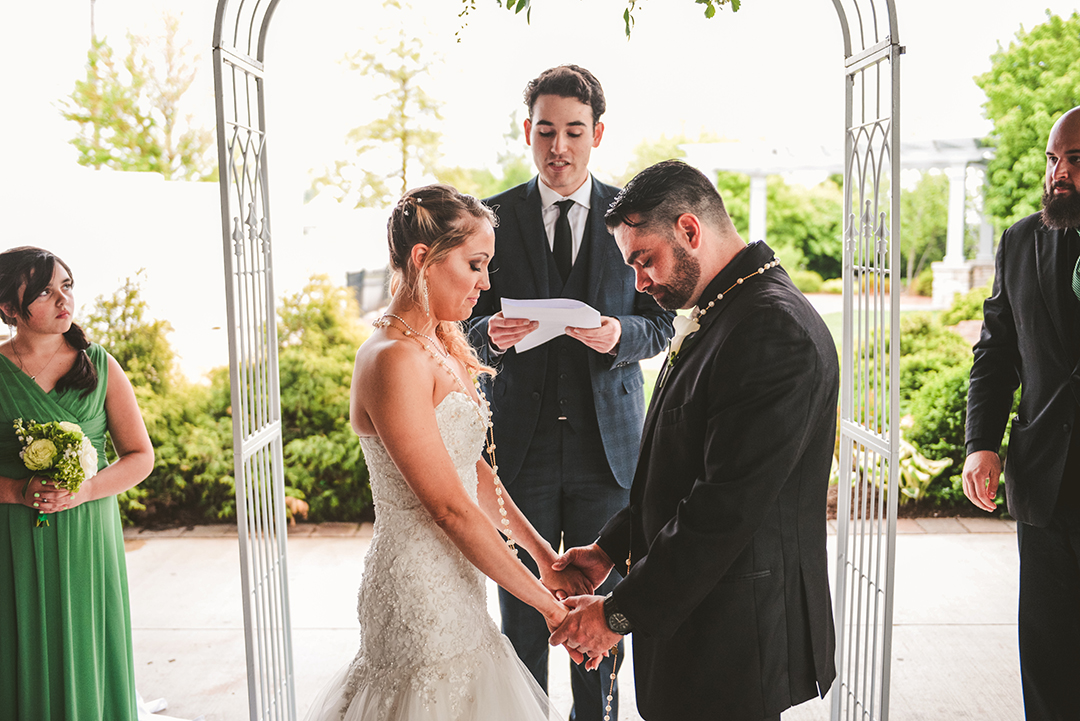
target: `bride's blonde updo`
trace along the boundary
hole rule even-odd
[[[435,184],[412,189],[405,193],[393,209],[387,225],[391,267],[390,294],[396,298],[400,295],[411,305],[423,308],[427,270],[445,260],[450,252],[463,243],[473,231],[466,216],[486,221],[495,227],[498,221],[492,210],[472,196],[460,192],[448,185]],[[493,370],[480,362],[467,340],[461,325],[458,321],[438,321],[435,332],[451,355],[463,363],[473,375],[483,373],[494,374]],[[422,266],[416,267],[411,261],[411,251],[417,243],[428,247]]]

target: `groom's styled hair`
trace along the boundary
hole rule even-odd
[[[673,237],[675,224],[681,215],[690,213],[712,226],[720,227],[731,222],[721,197],[714,184],[699,170],[679,160],[667,160],[653,165],[637,174],[616,197],[605,215],[605,222],[610,232],[621,225],[650,231]],[[640,215],[636,221],[630,221],[627,217],[634,214]]]

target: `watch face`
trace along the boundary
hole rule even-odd
[[[621,613],[616,611],[607,616],[607,623],[610,629],[614,632],[624,635],[629,632],[630,626],[628,619]]]

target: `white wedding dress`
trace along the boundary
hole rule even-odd
[[[377,437],[365,437],[360,439],[369,472],[376,513],[373,538],[366,559],[358,596],[358,615],[361,629],[360,648],[354,660],[333,678],[313,702],[307,721],[548,721],[548,699],[516,655],[509,640],[499,632],[487,610],[485,576],[463,556],[415,497]],[[477,466],[487,429],[470,397],[454,390],[434,409],[441,436],[467,492],[476,501]]]

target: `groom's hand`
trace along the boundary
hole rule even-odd
[[[591,593],[605,581],[613,567],[613,563],[608,556],[596,543],[586,546],[571,548],[556,558],[552,565],[552,570],[559,571],[573,567],[580,571],[587,580],[591,587],[587,589],[586,593]]]
[[[540,564],[539,568],[542,583],[552,594],[555,598],[561,601],[573,596],[591,594],[595,588],[583,572],[575,566],[570,566],[558,571]]]
[[[592,670],[599,666],[599,662],[622,637],[608,628],[603,611],[604,598],[600,596],[577,596],[566,600],[565,605],[571,611],[551,636],[549,642],[552,646],[564,644],[575,661],[580,664],[579,656],[587,656],[586,669]]]

